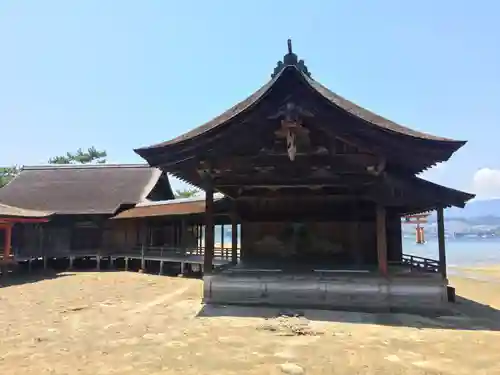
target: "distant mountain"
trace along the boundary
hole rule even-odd
[[[468,203],[464,209],[453,207],[446,210],[445,215],[446,219],[459,218],[465,219],[484,218],[490,217],[491,218],[500,218],[500,199],[490,199],[488,200],[474,200]]]

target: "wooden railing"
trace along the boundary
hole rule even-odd
[[[177,246],[148,246],[144,247],[136,246],[128,250],[126,249],[121,249],[117,251],[110,251],[114,254],[124,253],[123,254],[134,252],[132,253],[142,256],[149,257],[184,256],[190,256],[194,255],[199,256],[203,256],[205,251],[204,247],[191,247],[185,248]],[[214,250],[214,258],[219,259],[230,260],[232,256],[232,248],[224,248],[216,247]],[[237,257],[239,257],[239,248],[237,251]]]
[[[403,254],[402,257],[402,263],[409,266],[413,269],[417,269],[426,272],[433,272],[438,273],[440,270],[440,265],[439,261],[433,259],[416,256],[415,255]]]
[[[137,256],[151,256],[155,257],[172,256],[189,256],[191,255],[204,256],[204,247],[194,247],[166,246],[147,246],[143,247],[139,246],[104,246],[100,248],[88,249],[45,249],[42,251],[37,248],[18,248],[14,249],[11,258],[28,258],[48,256],[49,257],[63,257],[85,255],[100,255],[104,257],[111,255],[130,254]],[[218,259],[231,260],[232,256],[232,248],[226,248],[216,247],[214,250],[214,259]],[[0,251],[0,259],[3,258],[3,251]],[[239,258],[240,251],[238,247],[237,252],[237,257]]]

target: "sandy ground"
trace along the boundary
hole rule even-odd
[[[277,309],[255,309],[230,307],[204,308],[200,302],[202,281],[122,272],[60,274],[53,278],[12,281],[12,285],[0,288],[0,374],[7,374],[237,374],[455,374],[500,374],[500,310],[500,284],[463,278],[452,279],[458,294],[481,303],[460,299],[456,306],[457,316],[434,318],[403,314],[374,314],[316,311],[306,311],[305,318],[281,318]],[[500,278],[500,267],[490,275]]]

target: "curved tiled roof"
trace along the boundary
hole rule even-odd
[[[276,79],[273,79],[244,100],[238,103],[225,112],[202,125],[195,128],[190,131],[168,141],[145,147],[140,148],[137,150],[144,149],[150,149],[174,144],[191,139],[216,127],[230,120],[244,111],[256,103],[272,86]]]
[[[153,202],[143,202],[130,209],[121,212],[111,219],[122,219],[139,218],[159,216],[186,215],[205,213],[205,197],[193,197],[191,198],[185,198]],[[216,193],[214,196],[214,202],[216,203],[221,202],[225,197],[221,194]]]
[[[296,65],[284,66],[281,71],[274,76],[274,78],[248,97],[220,115],[200,126],[171,140],[150,146],[137,149],[136,151],[140,154],[142,150],[154,149],[179,143],[192,139],[202,134],[218,127],[246,111],[259,102],[270,90],[274,85],[283,75],[283,73],[292,69],[296,72],[298,77],[302,79],[312,90],[318,93],[328,102],[352,115],[377,128],[410,137],[425,140],[442,142],[456,145],[457,149],[462,146],[465,142],[437,136],[415,130],[396,123],[372,112],[338,95],[316,81],[302,71]]]
[[[398,124],[374,113],[338,95],[311,78],[304,76],[304,78],[312,88],[322,95],[326,99],[336,106],[349,113],[377,127],[404,135],[416,138],[438,141],[463,143],[462,141],[458,141],[418,131],[412,129]]]

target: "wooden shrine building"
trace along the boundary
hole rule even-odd
[[[465,142],[431,135],[405,127],[375,114],[337,95],[313,79],[303,60],[299,60],[288,41],[288,52],[272,72],[271,80],[247,98],[219,116],[197,128],[169,141],[135,150],[151,165],[206,190],[206,226],[204,267],[205,301],[209,303],[256,303],[332,307],[439,307],[446,299],[447,286],[444,237],[443,208],[451,206],[463,207],[472,195],[423,180],[417,174],[451,157]],[[437,267],[420,269],[406,261],[402,251],[401,216],[435,209],[438,211],[440,260]],[[221,270],[213,269],[214,225],[214,190],[231,198],[233,215],[241,224],[241,261],[234,267]]]
[[[138,202],[170,199],[174,198],[167,176],[158,169],[145,165],[123,165],[100,164],[96,165],[53,165],[24,167],[18,176],[0,190],[0,203],[21,208],[22,212],[50,212],[50,220],[17,220],[18,225],[11,226],[12,240],[11,255],[15,261],[22,262],[43,259],[45,267],[49,259],[67,259],[71,263],[76,258],[89,258],[96,259],[98,267],[102,257],[119,250],[128,228],[108,219],[125,210],[134,207]]]
[[[28,210],[6,205],[0,203],[0,247],[2,250],[0,253],[0,267],[2,271],[12,263],[14,263],[14,255],[12,251],[12,232],[15,224],[39,224],[48,222],[53,213],[46,211]]]
[[[129,228],[126,233],[125,240],[119,247],[119,251],[113,253],[114,258],[141,259],[141,269],[152,269],[146,263],[157,263],[160,275],[167,265],[183,274],[186,269],[184,265],[190,265],[191,270],[198,270],[203,263],[204,245],[204,235],[205,197],[192,197],[159,201],[154,201],[141,202],[134,207],[121,212],[109,220],[113,222],[113,227]],[[236,240],[231,243],[225,243],[224,226],[233,224],[230,217],[230,200],[219,194],[214,196],[214,224],[220,226],[220,238],[214,249],[213,262],[215,266],[223,266],[231,262],[236,263],[239,255],[239,251]],[[238,228],[235,226],[231,227],[233,240],[237,234]],[[138,236],[143,240],[137,241]],[[192,265],[197,265],[193,269]]]
[[[54,266],[60,269],[84,266],[108,267],[157,271],[161,274],[195,271],[203,263],[205,198],[175,199],[166,173],[146,165],[100,165],[57,165],[24,167],[18,176],[0,191],[0,201],[24,207],[18,208],[0,203],[0,250],[4,249],[0,258],[14,264],[27,264],[29,269],[43,262],[43,268]],[[239,249],[224,243],[224,225],[230,225],[230,200],[217,194],[214,199],[215,224],[222,226],[220,243],[215,250],[214,265],[219,266],[238,261]]]

